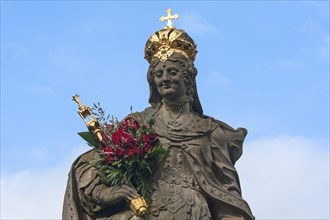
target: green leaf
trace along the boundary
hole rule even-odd
[[[86,142],[90,144],[96,148],[100,147],[99,146],[99,142],[94,136],[91,132],[79,132],[78,135],[80,135]]]

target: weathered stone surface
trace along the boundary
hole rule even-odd
[[[104,180],[102,173],[90,164],[90,161],[98,157],[97,153],[90,151],[82,155],[74,162],[70,173],[64,201],[63,214],[63,219],[194,219],[254,219],[248,205],[242,198],[238,175],[234,165],[241,155],[243,142],[247,132],[244,128],[235,129],[220,121],[204,115],[198,96],[195,78],[197,71],[192,61],[182,54],[174,52],[165,62],[161,62],[157,57],[151,59],[147,77],[150,88],[150,95],[149,100],[151,107],[147,108],[142,112],[132,113],[133,117],[140,121],[144,121],[151,116],[154,122],[153,129],[158,134],[163,147],[169,149],[169,154],[165,161],[160,162],[155,173],[151,176],[151,181],[155,189],[152,196],[152,201],[147,214],[143,217],[138,217],[133,214],[128,205],[130,198],[136,196],[137,192],[131,187],[126,185],[114,187],[108,186]]]

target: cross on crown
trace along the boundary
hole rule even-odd
[[[160,21],[165,22],[163,21],[167,20],[167,26],[164,27],[166,28],[172,28],[174,27],[171,20],[174,19],[175,19],[175,20],[179,18],[179,15],[177,14],[171,15],[172,11],[171,8],[168,8],[167,11],[167,16],[165,17],[166,16],[161,16],[160,19]]]

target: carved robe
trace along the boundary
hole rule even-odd
[[[246,129],[240,128],[236,130],[224,123],[208,117],[202,117],[193,113],[188,124],[179,128],[171,128],[158,114],[155,108],[148,108],[144,111],[132,115],[139,121],[145,122],[146,118],[153,117],[154,121],[153,128],[159,136],[161,144],[171,150],[165,161],[160,162],[158,167],[151,180],[155,188],[152,198],[152,202],[149,212],[143,219],[219,219],[231,218],[250,220],[254,218],[247,203],[242,199],[239,179],[234,165],[241,155],[243,141],[247,133]],[[101,173],[88,163],[98,155],[93,151],[89,151],[78,158],[74,163],[70,172],[63,208],[63,219],[137,219],[124,201],[109,207],[105,207],[97,201],[96,193],[106,185]]]

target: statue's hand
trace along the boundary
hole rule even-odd
[[[104,203],[110,205],[111,205],[121,200],[125,200],[125,201],[129,202],[133,199],[139,196],[140,196],[137,192],[135,188],[131,186],[125,184],[121,184],[123,185],[108,187],[103,189],[100,194],[100,200]]]

